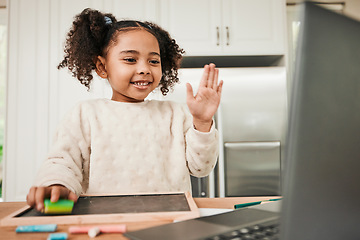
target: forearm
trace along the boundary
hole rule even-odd
[[[75,163],[70,161],[66,161],[65,159],[58,158],[54,159],[46,159],[39,171],[35,182],[35,186],[44,186],[61,185],[72,191],[78,195],[80,195],[82,191],[82,185],[81,187],[82,177],[83,177],[81,171],[77,168]]]
[[[198,177],[202,177],[206,176],[211,172],[215,165],[217,160],[218,154],[218,134],[216,129],[212,126],[209,132],[201,132],[190,128],[186,136],[186,144],[187,146],[186,151],[187,165],[189,170],[191,174]]]

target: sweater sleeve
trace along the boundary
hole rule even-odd
[[[188,125],[188,129],[185,135],[186,145],[186,154],[187,166],[191,175],[198,177],[204,177],[208,175],[214,168],[219,154],[218,133],[214,125],[214,120],[209,132],[201,132],[195,129],[192,120],[192,116],[188,111],[188,116],[186,121],[185,121]]]
[[[35,181],[35,186],[47,186],[55,184],[61,184],[79,196],[83,191],[87,184],[90,154],[90,128],[88,122],[84,117],[84,110],[80,104],[67,114],[60,124],[55,135],[53,145],[50,150],[47,159],[45,160],[40,168],[38,175]]]

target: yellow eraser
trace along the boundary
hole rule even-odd
[[[44,213],[47,214],[70,214],[72,211],[74,205],[74,201],[66,199],[60,199],[56,202],[51,202],[50,199],[45,199],[44,202]]]

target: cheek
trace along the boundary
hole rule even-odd
[[[131,77],[133,73],[127,68],[121,67],[116,67],[111,70],[113,70],[112,72],[114,76],[117,76],[115,77],[119,79],[117,80],[124,80]]]
[[[160,81],[162,77],[162,70],[160,69],[156,71],[154,75],[154,76],[156,79],[156,81]]]

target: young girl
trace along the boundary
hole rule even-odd
[[[27,197],[28,204],[41,212],[44,198],[49,198],[54,202],[60,198],[67,198],[76,201],[80,194],[109,194],[159,192],[191,191],[190,175],[201,177],[208,175],[215,165],[218,153],[218,136],[212,119],[219,105],[222,87],[222,81],[218,84],[218,72],[214,64],[206,65],[198,91],[194,98],[191,85],[187,83],[187,107],[170,101],[154,101],[144,100],[157,86],[165,96],[178,80],[177,73],[183,52],[168,33],[153,23],[134,21],[117,21],[113,15],[86,8],[81,14],[77,15],[66,40],[64,60],[59,64],[59,68],[67,67],[82,84],[89,88],[93,77],[93,69],[102,78],[108,81],[112,89],[112,98],[91,100],[81,102],[64,118],[57,131],[54,142],[47,159],[41,167],[34,186],[30,190]]]

